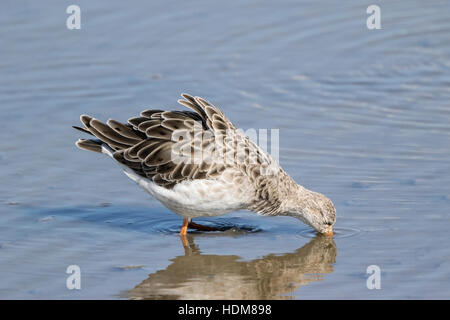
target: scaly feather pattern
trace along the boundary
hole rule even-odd
[[[102,144],[107,145],[113,152],[113,158],[140,176],[149,179],[157,185],[170,190],[183,181],[202,180],[219,180],[227,184],[236,186],[236,190],[246,193],[246,203],[241,207],[266,215],[280,214],[282,207],[282,198],[279,194],[279,190],[290,189],[291,180],[272,158],[234,126],[221,110],[204,99],[186,94],[182,94],[183,99],[177,100],[180,104],[191,109],[191,111],[144,110],[138,117],[130,118],[126,125],[111,119],[105,123],[84,114],[80,118],[85,128],[75,128],[93,135],[98,139],[79,140],[76,146],[91,151],[102,152]],[[283,180],[285,186],[280,189],[279,175],[286,175],[287,179]]]

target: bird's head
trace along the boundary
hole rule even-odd
[[[322,234],[332,236],[333,234],[333,226],[336,220],[336,210],[331,200],[322,194],[308,190],[299,186],[298,190],[292,195],[287,203],[286,209],[286,215],[294,217],[311,226],[313,229]]]

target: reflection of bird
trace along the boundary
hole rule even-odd
[[[332,238],[319,235],[302,247],[291,253],[280,255],[270,254],[262,258],[249,261],[240,261],[238,256],[232,255],[202,255],[197,247],[193,244],[192,235],[188,235],[190,243],[189,247],[185,247],[187,255],[174,258],[169,266],[164,270],[157,271],[124,295],[132,299],[285,299],[290,297],[286,295],[311,282],[322,280],[322,275],[333,272],[332,264],[336,262],[337,248]]]
[[[151,110],[143,111],[139,117],[129,119],[127,125],[110,119],[107,124],[86,115],[80,116],[85,128],[74,127],[84,132],[94,135],[98,139],[78,140],[76,145],[83,149],[107,154],[121,164],[126,174],[171,210],[184,217],[184,222],[180,234],[186,234],[187,226],[202,229],[209,229],[191,222],[192,218],[204,216],[215,216],[241,209],[247,209],[265,215],[285,215],[295,217],[308,224],[318,232],[331,235],[335,217],[335,209],[331,201],[322,194],[310,191],[295,183],[270,155],[254,143],[232,124],[218,108],[201,98],[185,94],[178,102],[194,111],[173,111]]]

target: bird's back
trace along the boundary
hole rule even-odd
[[[183,98],[177,102],[188,107],[193,111],[178,111],[148,110],[141,112],[139,117],[132,118],[125,124],[110,119],[105,123],[84,114],[81,118],[84,128],[74,127],[84,132],[94,135],[95,139],[79,139],[76,146],[86,150],[107,153],[123,166],[125,173],[169,208],[180,214],[193,216],[216,215],[239,209],[247,208],[263,214],[274,214],[280,205],[276,193],[279,172],[283,172],[274,160],[233,125],[218,108],[201,98],[183,94]]]

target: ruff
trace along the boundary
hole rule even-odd
[[[306,189],[296,184],[271,156],[254,143],[232,124],[218,108],[201,98],[184,94],[178,102],[194,111],[178,111],[148,110],[141,112],[140,116],[129,119],[127,125],[111,119],[105,123],[86,115],[79,117],[85,128],[74,127],[93,136],[97,139],[79,139],[75,145],[83,149],[107,154],[121,165],[126,175],[171,210],[186,219],[181,233],[185,233],[191,218],[222,215],[231,211],[246,209],[264,215],[290,215],[304,204],[304,211],[315,206],[320,209],[319,199],[324,196]],[[305,214],[300,217],[301,220],[313,226],[311,219],[318,219],[310,209],[309,215]]]

